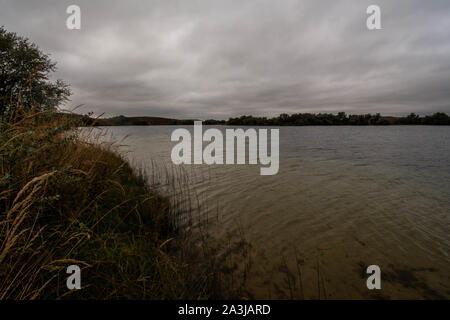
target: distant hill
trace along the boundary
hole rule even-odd
[[[183,120],[167,118],[159,117],[144,116],[140,117],[127,117],[122,115],[120,116],[108,118],[94,118],[88,115],[83,115],[72,113],[68,113],[62,112],[57,114],[57,116],[60,117],[68,118],[73,121],[88,126],[140,126],[163,125],[192,125],[195,120]]]
[[[194,122],[194,120],[182,120],[166,118],[145,116],[139,117],[127,117],[122,115],[116,117],[100,119],[95,119],[93,124],[97,126],[136,126],[141,125],[145,126],[154,125],[192,125]]]

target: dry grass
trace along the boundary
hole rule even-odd
[[[218,287],[213,264],[200,254],[201,260],[190,259],[179,236],[178,221],[182,217],[168,200],[150,188],[141,174],[135,172],[117,153],[107,147],[79,139],[69,118],[56,117],[50,112],[29,112],[15,112],[14,118],[2,119],[0,145],[0,299],[35,299],[84,298],[107,299],[176,299],[185,298],[196,299],[217,297]],[[66,287],[66,267],[77,263],[82,269],[82,290],[69,291]]]

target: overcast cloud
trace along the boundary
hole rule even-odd
[[[287,0],[226,0],[96,1],[38,1],[0,0],[0,24],[9,30],[27,36],[58,62],[57,77],[70,82],[74,93],[68,107],[84,104],[82,111],[109,115],[151,115],[184,118],[224,118],[245,114],[273,116],[281,113],[314,112],[382,113],[400,115],[412,112],[427,114],[438,111],[450,113],[450,1],[446,0],[340,0],[301,1]],[[366,8],[371,4],[379,4],[382,10],[382,30],[370,31],[366,28]],[[66,30],[66,7],[71,4],[80,5],[82,13],[82,30]]]

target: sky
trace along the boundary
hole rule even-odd
[[[429,114],[440,111],[450,113],[450,0],[279,0],[141,0],[116,1],[112,0],[83,1],[79,0],[0,0],[0,22],[6,29],[27,37],[37,44],[57,62],[58,70],[55,76],[71,84],[73,94],[66,108],[71,109],[81,104],[80,113],[93,112],[97,115],[157,116],[181,118],[222,119],[240,115],[275,116],[281,113],[314,112],[381,113],[386,115]],[[66,26],[66,8],[74,3],[81,8],[81,30],[69,30]],[[381,7],[381,30],[368,30],[366,26],[367,8],[371,3]]]

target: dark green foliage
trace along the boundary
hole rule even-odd
[[[68,85],[61,80],[57,80],[53,82],[49,80],[50,74],[56,70],[56,64],[34,44],[27,39],[16,35],[15,33],[8,32],[2,27],[0,27],[0,117],[7,111],[13,112],[19,103],[21,107],[34,108],[41,110],[54,108],[68,99],[70,92]]]
[[[440,113],[435,113],[434,115],[430,116],[426,116],[423,120],[423,124],[430,125],[450,125],[450,118],[447,114],[439,112]]]
[[[203,125],[220,125],[243,126],[299,126],[350,125],[355,126],[376,125],[450,125],[450,117],[444,113],[435,113],[434,115],[422,117],[413,113],[405,117],[382,116],[380,113],[372,114],[356,115],[354,114],[348,115],[344,112],[339,112],[338,114],[324,113],[313,114],[309,113],[281,114],[280,116],[271,118],[246,115],[226,120],[218,120],[210,119],[203,121]],[[181,120],[153,117],[132,117],[120,116],[111,118],[99,119],[93,119],[87,116],[73,115],[75,117],[83,117],[85,125],[108,126],[149,125],[192,125],[195,120]]]
[[[406,117],[385,117],[379,114],[347,115],[343,112],[339,112],[337,115],[329,113],[310,114],[312,113],[282,114],[277,117],[272,118],[248,116],[242,116],[238,118],[231,118],[227,121],[220,121],[208,120],[205,124],[222,124],[240,126],[258,126],[262,125],[269,126],[301,126],[314,125],[318,126],[329,125],[354,125],[358,126],[367,125],[441,125],[450,125],[450,117],[444,113],[436,113],[432,116],[420,117],[416,114],[412,113]]]

